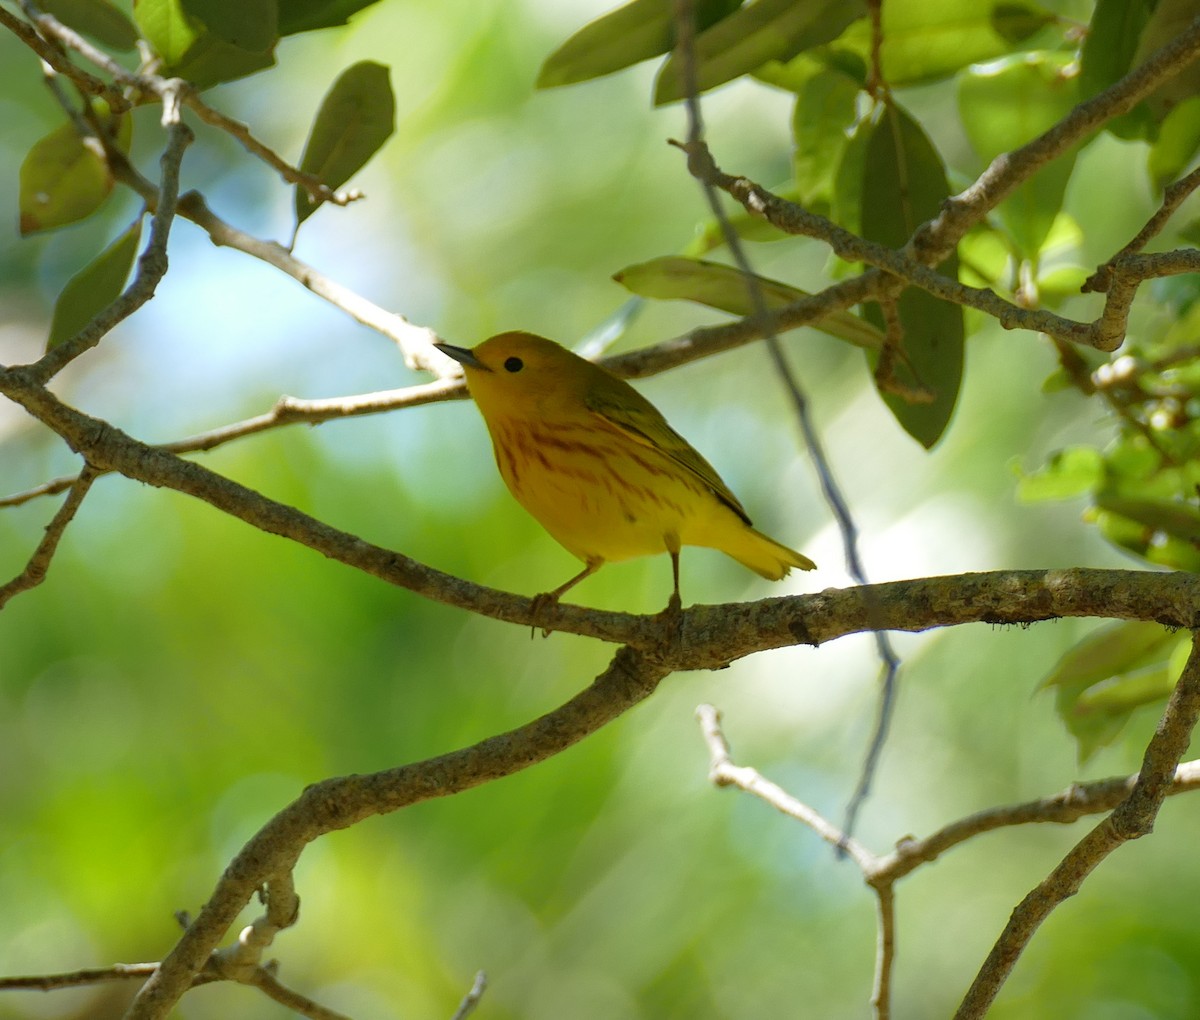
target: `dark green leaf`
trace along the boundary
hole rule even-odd
[[[325,96],[310,133],[299,169],[316,176],[331,188],[338,188],[376,153],[394,130],[395,105],[387,66],[365,61],[354,65],[342,73]],[[297,186],[295,200],[297,227],[318,207],[305,189]]]
[[[689,300],[740,316],[752,315],[754,308],[743,274],[733,266],[683,257],[663,257],[622,269],[613,277],[633,293],[649,298]],[[878,349],[882,344],[882,334],[872,326],[848,312],[837,312],[812,325],[813,328],[859,347]],[[807,292],[775,280],[759,276],[757,280],[768,309],[775,310],[808,296]]]
[[[960,79],[958,99],[963,126],[973,148],[985,163],[1026,143],[1056,123],[1074,107],[1077,94],[1063,54],[1027,54],[966,72]],[[1048,164],[1001,203],[998,211],[1021,257],[1035,262],[1060,210],[1076,157],[1074,151]]]
[[[353,15],[365,8],[379,2],[379,0],[278,0],[278,29],[280,36],[284,36],[346,24]]]
[[[47,343],[47,350],[57,346],[77,333],[119,296],[128,278],[138,251],[142,221],[140,217],[101,253],[67,282],[55,305]]]
[[[1042,28],[1055,21],[1054,15],[1040,7],[1028,3],[998,2],[993,9],[991,16],[992,27],[1001,38],[1014,47],[1027,40]]]
[[[871,129],[865,160],[861,196],[862,234],[869,239],[894,248],[903,246],[921,223],[936,216],[949,191],[944,167],[938,153],[918,123],[899,107],[890,107]],[[897,302],[903,334],[903,358],[896,361],[894,379],[904,389],[933,391],[931,402],[915,402],[881,388],[881,395],[905,430],[928,449],[942,436],[955,406],[963,370],[964,326],[962,309],[915,288],[907,288]],[[880,307],[868,304],[865,316],[882,330],[885,324]],[[953,256],[940,266],[940,272],[957,279],[957,256]]]
[[[138,36],[137,31],[127,17],[107,0],[42,0],[40,6],[46,12],[53,15],[65,24],[88,36],[105,46],[120,51],[134,50]]]
[[[1157,0],[1096,0],[1095,6],[1081,53],[1079,84],[1081,95],[1088,98],[1104,90],[1122,77],[1131,69],[1139,38],[1149,21]]]
[[[536,84],[537,89],[570,84],[606,75],[667,52],[675,45],[673,5],[669,0],[633,0],[628,4],[606,14],[580,29],[548,57],[541,69]],[[695,7],[698,32],[702,31],[739,8],[742,0],[701,0]]]
[[[1157,0],[1150,18],[1142,32],[1131,63],[1135,67],[1140,66],[1161,48],[1173,42],[1191,26],[1198,14],[1196,0]],[[1178,104],[1200,93],[1200,68],[1193,62],[1165,80],[1163,84],[1146,99],[1145,106],[1156,124],[1161,122],[1164,116]]]
[[[850,23],[864,16],[866,9],[864,0],[808,0],[800,4],[793,0],[755,0],[699,34],[695,45],[697,88],[702,92],[760,68],[769,61],[788,61],[803,51],[837,39]],[[655,91],[655,104],[659,105],[683,98],[683,86],[675,61],[671,55],[661,69]]]
[[[1081,54],[1079,82],[1080,98],[1087,99],[1109,87],[1132,69],[1139,40],[1149,21],[1158,0],[1097,0]],[[1121,138],[1138,139],[1152,137],[1153,121],[1144,102],[1132,111],[1106,125],[1106,129]]]
[[[166,73],[188,79],[200,89],[241,77],[274,64],[274,48],[278,38],[276,0],[135,0],[134,16],[143,34],[163,60]]]
[[[1161,124],[1158,136],[1150,151],[1148,159],[1148,169],[1155,187],[1160,191],[1180,177],[1200,149],[1200,96],[1193,96],[1178,105],[1168,113]]]

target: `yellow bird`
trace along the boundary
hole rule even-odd
[[[563,547],[586,564],[584,570],[541,598],[555,600],[607,562],[666,552],[671,555],[674,583],[671,606],[679,606],[679,550],[684,544],[718,549],[767,579],[780,580],[791,568],[814,569],[813,561],[754,529],[744,508],[710,464],[673,429],[658,410],[626,382],[550,340],[524,332],[504,332],[470,349],[439,343],[434,346],[463,365],[468,387],[489,430],[499,471],[514,497]]]

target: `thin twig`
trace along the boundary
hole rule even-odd
[[[68,496],[45,529],[45,533],[22,572],[6,584],[0,587],[0,610],[4,607],[11,598],[42,583],[65,530],[72,520],[98,474],[95,470],[88,467],[73,482]]]
[[[1073,108],[1065,117],[1039,136],[1020,148],[997,156],[972,185],[946,202],[938,216],[918,230],[914,245],[922,261],[935,265],[948,257],[971,227],[978,223],[1005,198],[1043,166],[1064,154],[1080,141],[1113,119],[1125,113],[1200,57],[1200,16],[1169,43],[1153,54],[1142,64],[1107,89]]]
[[[27,24],[0,6],[0,25],[8,29],[39,56],[43,62],[59,74],[68,78],[85,94],[104,97],[113,113],[119,113],[129,109],[132,104],[120,89],[81,69],[69,60],[58,45],[49,42]]]
[[[137,93],[153,93],[165,102],[171,94],[178,94],[181,101],[203,121],[229,134],[251,154],[272,168],[287,182],[301,186],[317,201],[326,201],[343,206],[364,196],[357,190],[335,191],[314,176],[295,167],[254,136],[247,125],[231,118],[205,103],[192,87],[173,84],[172,80],[145,71],[129,72],[88,40],[52,15],[41,10],[28,0],[22,0],[22,6],[45,40],[49,39],[76,52],[111,76],[116,81]],[[87,91],[108,96],[115,91],[96,78],[80,71],[63,58],[56,62],[48,60],[55,69],[65,74]],[[6,15],[2,21],[41,55],[53,46],[36,46],[30,38],[31,33],[17,28],[18,22]],[[129,103],[117,93],[118,108],[128,108]]]
[[[549,714],[526,725],[437,758],[372,774],[341,777],[315,783],[253,836],[224,871],[217,888],[154,975],[143,985],[126,1015],[128,1020],[161,1020],[167,1016],[257,888],[270,877],[290,870],[305,847],[322,835],[419,802],[456,793],[521,770],[562,751],[592,733],[650,695],[668,671],[660,662],[624,647],[589,687]]]
[[[114,964],[107,967],[89,968],[54,974],[0,977],[0,990],[35,990],[46,991],[99,984],[119,980],[146,979],[158,968],[158,963],[141,963],[137,964]]]
[[[950,303],[971,307],[996,319],[1003,328],[1038,332],[1105,351],[1115,351],[1124,339],[1129,313],[1138,285],[1146,279],[1200,272],[1200,250],[1184,249],[1170,252],[1116,257],[1108,263],[1111,275],[1100,317],[1087,324],[1043,309],[1024,308],[985,288],[976,288],[944,276],[920,260],[928,256],[913,243],[899,251],[861,238],[831,221],[777,195],[749,179],[721,172],[704,142],[675,143],[687,152],[689,171],[736,198],[748,212],[760,216],[785,233],[823,240],[838,257],[850,262],[864,262],[895,279],[870,284],[887,294],[910,284]],[[913,238],[919,238],[927,225],[920,227]]]
[[[696,713],[710,756],[709,779],[717,786],[734,786],[759,798],[780,812],[806,825],[826,842],[834,846],[843,846],[848,854],[865,872],[872,864],[874,857],[867,849],[827,821],[814,809],[800,801],[750,767],[736,765],[732,762],[730,750],[720,725],[720,714],[712,705],[704,704],[697,707]]]
[[[465,1020],[478,1006],[487,987],[487,977],[484,971],[480,969],[475,976],[472,986],[460,1002],[450,1020]]]
[[[1156,236],[1163,230],[1173,214],[1187,197],[1200,185],[1200,166],[1184,177],[1176,181],[1165,189],[1163,202],[1135,237],[1085,281],[1081,287],[1082,292],[1105,292],[1110,284],[1112,264],[1121,257],[1139,252]]]
[[[296,1013],[311,1020],[352,1020],[347,1015],[320,1004],[308,997],[282,984],[268,968],[258,967],[241,982],[259,989],[270,998]]]
[[[806,450],[815,468],[822,495],[839,528],[848,572],[858,584],[865,585],[868,579],[859,548],[859,534],[850,507],[837,481],[823,441],[813,419],[808,396],[786,358],[777,332],[767,329],[764,337],[769,356],[791,402]],[[843,839],[850,838],[859,809],[867,797],[889,727],[900,661],[887,634],[876,630],[874,639],[881,664],[881,684],[877,720],[856,789],[847,806]],[[694,42],[695,18],[691,0],[675,0],[676,58],[681,69],[688,120],[687,152],[704,146],[702,117],[696,78]],[[708,204],[719,225],[727,247],[744,278],[756,321],[766,321],[769,311],[759,279],[723,207],[714,183],[708,177],[696,176]]]
[[[956,821],[922,839],[904,838],[890,854],[876,855],[856,841],[846,840],[846,849],[877,896],[877,953],[872,1002],[877,1020],[885,1020],[890,1012],[891,977],[895,958],[894,884],[903,877],[970,838],[1005,827],[1036,823],[1071,824],[1083,817],[1123,807],[1143,785],[1142,775],[1153,775],[1147,800],[1153,810],[1133,809],[1137,821],[1132,825],[1119,822],[1132,839],[1148,830],[1152,814],[1165,796],[1200,790],[1200,760],[1178,764],[1200,706],[1200,683],[1193,678],[1194,691],[1181,696],[1178,689],[1173,699],[1189,704],[1186,710],[1167,710],[1158,734],[1146,755],[1152,766],[1136,776],[1118,777],[1074,786],[1062,793],[1026,803],[992,808]],[[764,777],[753,768],[734,764],[720,721],[719,711],[704,703],[696,709],[702,735],[710,755],[710,780],[717,786],[735,786],[809,827],[824,841],[838,846],[845,837],[815,810]],[[1199,675],[1200,670],[1189,660],[1189,668]]]
[[[37,362],[27,367],[29,378],[39,383],[45,383],[70,362],[97,344],[114,327],[151,299],[168,266],[167,243],[175,213],[179,182],[180,165],[186,148],[193,138],[191,131],[180,119],[177,89],[164,91],[162,123],[167,132],[168,142],[160,161],[162,173],[158,190],[159,200],[152,219],[149,241],[140,257],[134,278],[121,294],[76,334],[50,350]]]
[[[1062,792],[1027,802],[990,808],[957,820],[923,838],[905,838],[893,851],[878,858],[874,875],[879,879],[897,880],[924,864],[932,862],[957,845],[985,833],[1016,825],[1035,824],[1069,825],[1085,817],[1112,810],[1128,797],[1139,777],[1134,774],[1073,785]],[[1173,795],[1200,790],[1200,759],[1179,765],[1172,779],[1168,794]]]

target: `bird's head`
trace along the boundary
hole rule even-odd
[[[434,346],[463,365],[469,390],[486,418],[492,413],[515,412],[522,406],[534,408],[556,398],[578,398],[585,390],[596,367],[553,341],[527,332],[511,331],[498,334],[470,349],[439,343]]]

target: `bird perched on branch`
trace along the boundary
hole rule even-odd
[[[672,428],[658,410],[626,382],[550,340],[524,332],[504,332],[470,349],[439,343],[434,346],[463,365],[467,385],[489,430],[499,471],[514,497],[560,544],[586,564],[583,570],[540,599],[554,601],[605,563],[664,552],[671,555],[674,584],[671,606],[679,607],[679,551],[684,544],[718,549],[767,579],[780,580],[793,568],[814,569],[813,561],[754,529],[744,508],[710,464]]]

